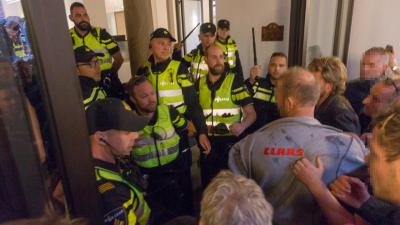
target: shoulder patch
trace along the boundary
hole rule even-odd
[[[98,191],[99,189],[100,194],[102,194],[106,192],[115,188],[115,185],[114,184],[110,182],[105,182],[107,183],[104,183],[98,186]]]
[[[104,224],[107,225],[124,225],[128,224],[126,210],[122,207],[118,207],[120,208],[116,208],[108,212],[104,215]]]

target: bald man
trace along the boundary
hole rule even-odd
[[[276,88],[276,99],[281,118],[268,124],[239,142],[230,150],[229,163],[230,169],[236,173],[241,174],[256,181],[263,189],[266,199],[273,205],[275,212],[273,224],[281,225],[326,224],[323,220],[319,207],[313,199],[312,194],[300,183],[296,181],[291,171],[291,165],[297,160],[304,157],[313,162],[318,154],[326,167],[322,178],[326,185],[334,180],[338,175],[351,171],[364,165],[365,148],[362,142],[356,137],[346,134],[335,128],[324,125],[314,118],[314,110],[320,95],[319,85],[311,73],[301,68],[293,68],[284,73],[277,81]]]

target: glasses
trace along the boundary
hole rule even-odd
[[[77,64],[77,66],[81,66],[86,65],[92,67],[90,68],[94,68],[99,64],[99,60],[97,59],[95,60],[90,61],[92,62],[85,63],[81,63]]]

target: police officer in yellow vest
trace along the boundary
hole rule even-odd
[[[232,72],[238,75],[243,78],[243,73],[238,51],[238,48],[234,40],[231,38],[230,33],[230,23],[227,19],[222,19],[218,21],[217,26],[217,37],[215,41],[215,43],[221,47],[224,51],[225,57],[225,62],[229,64],[229,67]]]
[[[189,79],[187,67],[179,61],[173,60],[171,59],[172,49],[172,42],[176,41],[166,29],[162,28],[158,28],[151,34],[150,41],[150,49],[152,53],[148,60],[137,72],[136,76],[146,76],[151,82],[155,90],[158,104],[166,104],[175,108],[188,119],[192,121],[197,131],[199,145],[207,151],[210,151],[210,144],[207,137],[207,128],[201,108],[199,104],[194,85]],[[181,150],[187,149],[189,145],[187,135],[185,137],[181,136]],[[192,155],[190,151],[187,151],[188,155]]]
[[[76,25],[68,31],[71,35],[74,49],[75,49],[81,46],[85,46],[95,52],[104,54],[105,56],[99,57],[102,76],[102,85],[109,97],[115,97],[125,99],[125,93],[122,85],[117,73],[123,62],[123,58],[118,45],[106,30],[98,27],[92,27],[90,23],[90,19],[83,4],[79,2],[73,2],[70,7],[70,12],[69,19]]]
[[[79,75],[79,78],[85,110],[95,101],[106,98],[107,96],[104,90],[99,84],[101,78],[101,74],[99,61],[97,57],[103,55],[100,53],[95,53],[89,49],[87,49],[84,45],[75,49],[74,51],[76,63],[77,71]]]
[[[206,62],[209,68],[209,72],[207,76],[203,77],[197,81],[196,86],[198,93],[199,99],[209,130],[208,134],[210,139],[212,151],[206,156],[202,154],[200,159],[202,183],[205,188],[212,178],[222,169],[227,169],[228,157],[229,151],[232,145],[238,141],[244,130],[252,124],[256,119],[256,114],[254,110],[252,100],[241,78],[230,72],[229,69],[225,69],[223,49],[219,46],[213,43],[206,51]]]
[[[247,133],[251,133],[262,127],[266,124],[280,118],[280,116],[277,107],[275,96],[275,83],[282,73],[284,73],[287,69],[287,57],[284,53],[278,52],[274,52],[271,56],[268,65],[268,72],[266,77],[261,77],[261,65],[256,65],[250,69],[250,76],[245,82],[245,83],[253,98],[254,106],[257,116],[257,121],[247,129]]]
[[[86,112],[87,121],[91,144],[91,151],[94,159],[95,169],[98,191],[100,192],[103,206],[104,220],[104,224],[109,225],[122,224],[137,225],[149,225],[150,209],[145,200],[142,192],[140,176],[134,176],[131,174],[137,174],[137,170],[132,170],[131,173],[121,174],[121,168],[117,165],[127,165],[121,159],[130,155],[132,148],[139,136],[138,131],[143,129],[146,126],[147,120],[134,114],[125,103],[115,98],[110,98],[97,101],[90,105]]]
[[[145,76],[139,76],[130,80],[128,88],[129,98],[133,103],[138,114],[149,119],[147,126],[138,133],[142,139],[133,146],[132,157],[143,173],[148,176],[148,186],[146,199],[152,209],[155,224],[163,224],[171,219],[184,214],[187,206],[192,204],[191,191],[191,186],[189,186],[189,192],[185,193],[185,188],[189,185],[184,183],[187,179],[191,179],[190,172],[184,171],[188,169],[183,165],[182,156],[179,150],[180,133],[186,132],[187,126],[187,121],[175,108],[163,104],[157,105],[156,94],[150,81]]]
[[[183,61],[181,62],[188,67],[191,77],[191,79],[195,82],[202,77],[207,75],[208,71],[208,67],[205,61],[205,49],[215,42],[216,28],[214,24],[210,23],[203,23],[200,27],[200,32],[199,36],[200,44],[194,49],[189,53],[182,58],[180,57],[181,53],[178,48],[175,48],[174,59]]]

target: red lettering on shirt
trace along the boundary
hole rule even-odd
[[[288,148],[290,149],[287,149],[286,155],[294,156],[295,150],[292,148]]]
[[[281,148],[277,149],[277,151],[276,155],[285,155],[285,148]]]
[[[297,148],[296,155],[299,156],[303,156],[303,149],[299,148],[298,150]]]
[[[269,151],[268,153],[269,148],[267,147],[265,148],[264,149],[264,155],[269,155]]]

